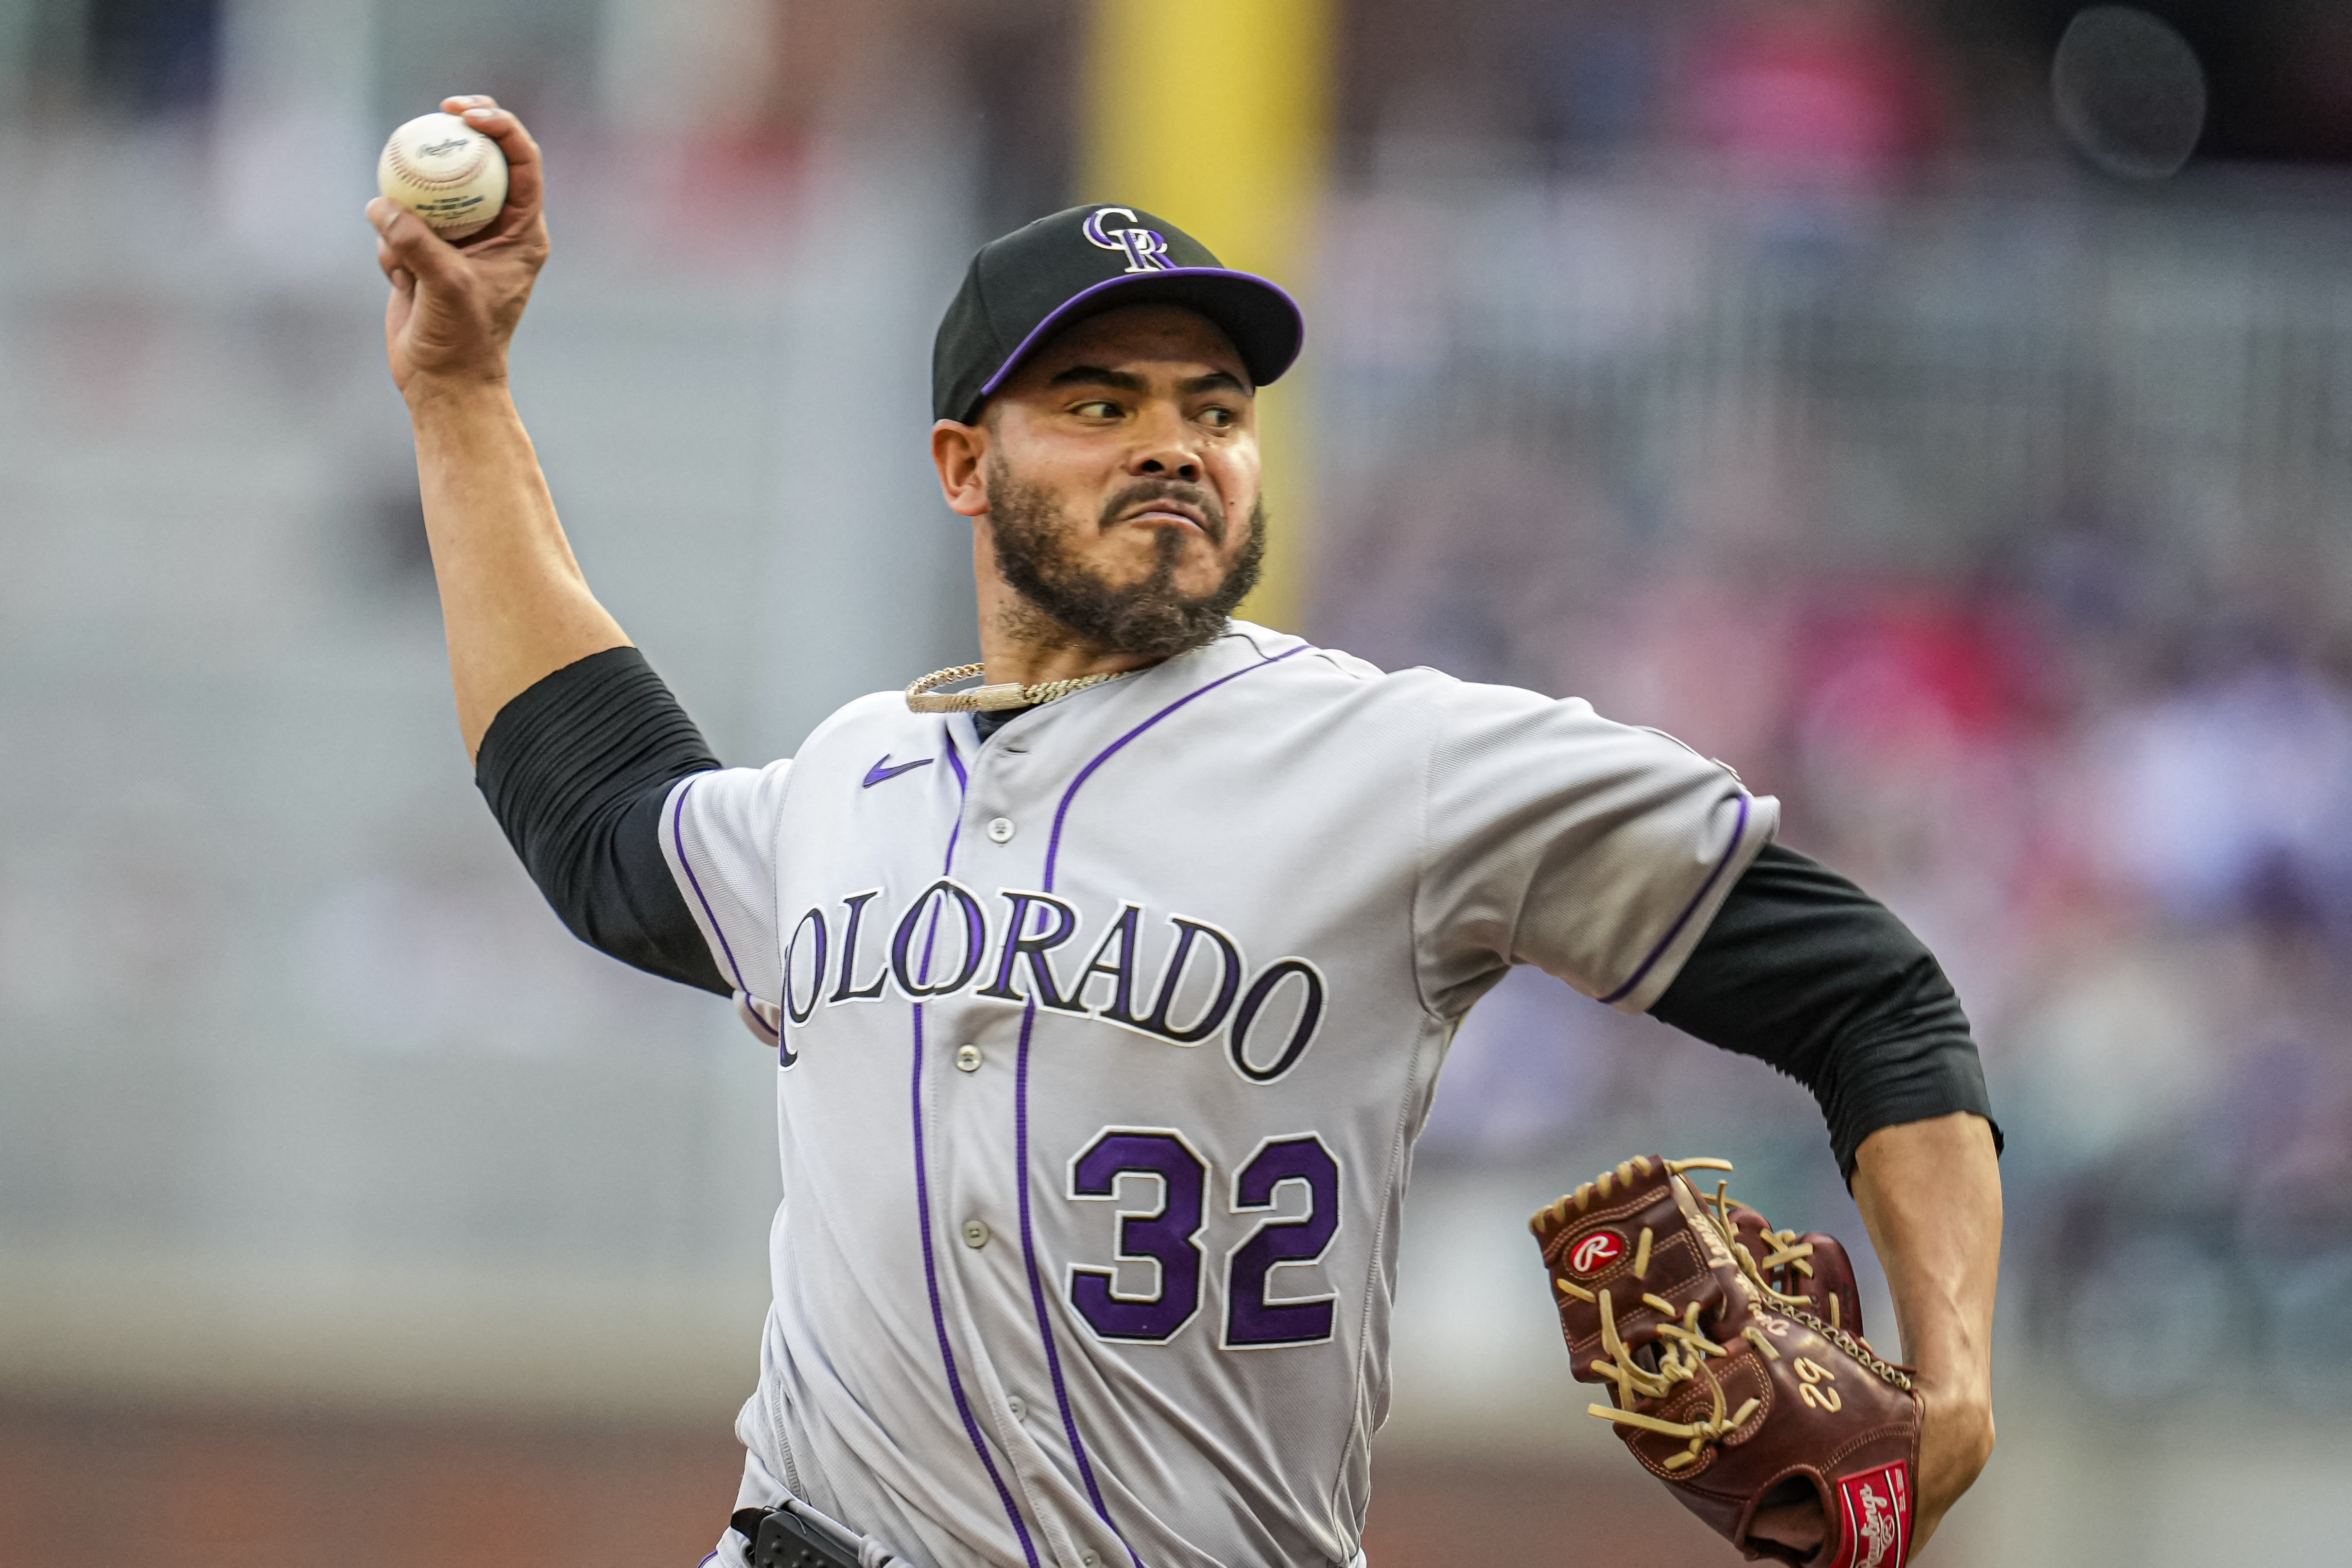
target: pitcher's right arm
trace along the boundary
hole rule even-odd
[[[593,653],[627,644],[626,635],[592,593],[564,537],[536,455],[509,392],[507,349],[550,248],[543,216],[543,168],[539,148],[516,117],[484,97],[453,97],[441,105],[499,143],[509,167],[509,200],[496,221],[461,246],[450,245],[413,214],[380,197],[367,210],[379,235],[378,259],[392,286],[385,319],[387,358],[411,413],[428,538],[440,596],[461,733],[471,756],[502,706],[544,677]]]
[[[679,780],[720,766],[685,712],[590,591],[562,531],[533,448],[508,391],[507,348],[548,253],[541,152],[518,119],[485,97],[456,97],[441,106],[499,141],[509,167],[509,202],[491,225],[459,247],[444,241],[413,214],[381,198],[370,204],[381,265],[392,285],[384,324],[390,368],[412,413],[426,528],[441,601],[460,727],[482,791],[519,856],[556,912],[582,940],[639,968],[725,995],[740,988],[740,978],[721,974],[667,865],[658,839],[662,808]]]

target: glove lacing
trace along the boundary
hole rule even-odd
[[[1629,1355],[1614,1323],[1612,1294],[1604,1288],[1595,1296],[1564,1281],[1555,1281],[1560,1290],[1596,1302],[1600,1315],[1603,1354],[1590,1368],[1612,1385],[1616,1406],[1589,1405],[1588,1413],[1595,1417],[1688,1442],[1686,1450],[1665,1458],[1664,1469],[1675,1471],[1698,1461],[1709,1447],[1743,1425],[1761,1403],[1749,1397],[1736,1412],[1728,1410],[1720,1382],[1705,1367],[1706,1359],[1731,1354],[1706,1335],[1697,1323],[1702,1303],[1692,1301],[1679,1314],[1666,1300],[1645,1291],[1641,1301],[1662,1316],[1654,1333],[1666,1344],[1653,1373]],[[1790,1269],[1811,1278],[1812,1245],[1798,1241],[1794,1229],[1764,1232],[1775,1249],[1760,1262],[1737,1236],[1725,1180],[1711,1198],[1691,1192],[1702,1214],[1716,1227],[1746,1279],[1771,1306],[1828,1339],[1882,1380],[1907,1393],[1913,1391],[1913,1380],[1834,1322],[1839,1309],[1832,1294],[1830,1322],[1811,1312],[1810,1300],[1775,1289],[1765,1273]],[[1659,1399],[1698,1376],[1705,1376],[1714,1403],[1710,1416],[1689,1422],[1675,1422],[1627,1408],[1636,1397]],[[1594,1196],[1608,1198],[1612,1176],[1631,1186],[1634,1166],[1647,1175],[1648,1162],[1637,1158],[1553,1206],[1563,1216],[1570,1201],[1583,1211]],[[1688,1167],[1729,1168],[1723,1161],[1666,1161],[1670,1179],[1680,1181]],[[1654,1233],[1643,1228],[1632,1273],[1638,1279],[1645,1272]],[[1761,1329],[1751,1326],[1742,1335],[1775,1360],[1780,1354]]]
[[[1610,1292],[1605,1289],[1597,1293],[1604,1355],[1591,1363],[1591,1369],[1616,1383],[1615,1399],[1629,1406],[1635,1396],[1661,1398],[1682,1384],[1704,1375],[1713,1401],[1712,1415],[1698,1421],[1680,1423],[1615,1406],[1592,1404],[1587,1408],[1593,1416],[1687,1441],[1688,1448],[1665,1459],[1664,1468],[1672,1471],[1696,1462],[1710,1445],[1745,1423],[1761,1403],[1751,1396],[1734,1413],[1728,1411],[1720,1382],[1704,1367],[1705,1358],[1727,1356],[1727,1350],[1707,1338],[1697,1323],[1702,1302],[1690,1301],[1677,1322],[1672,1304],[1653,1293],[1644,1293],[1643,1302],[1664,1316],[1655,1332],[1668,1346],[1659,1356],[1657,1372],[1647,1372],[1629,1354],[1617,1332]]]

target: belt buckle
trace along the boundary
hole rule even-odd
[[[785,1510],[751,1509],[739,1511],[730,1522],[752,1542],[749,1557],[752,1568],[860,1568],[859,1559]]]

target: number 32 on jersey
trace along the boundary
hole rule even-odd
[[[1168,1342],[1200,1311],[1204,1259],[1198,1240],[1204,1227],[1211,1169],[1181,1134],[1170,1129],[1107,1128],[1070,1161],[1067,1197],[1074,1201],[1117,1201],[1120,1176],[1153,1178],[1158,1200],[1150,1209],[1120,1208],[1113,1267],[1072,1264],[1067,1287],[1071,1306],[1105,1340],[1152,1343]],[[1318,1343],[1331,1338],[1334,1299],[1268,1300],[1276,1270],[1319,1261],[1339,1228],[1339,1169],[1318,1135],[1308,1133],[1266,1139],[1234,1176],[1227,1202],[1234,1217],[1266,1216],[1225,1258],[1223,1349],[1255,1349]],[[1150,1291],[1122,1293],[1119,1288],[1119,1262],[1152,1278]],[[1306,1195],[1304,1214],[1277,1218],[1285,1186]]]

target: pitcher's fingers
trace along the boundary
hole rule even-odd
[[[498,141],[509,165],[509,190],[506,207],[496,225],[499,232],[509,232],[537,219],[544,194],[542,157],[540,147],[515,114],[487,101],[467,108],[462,116],[467,124]]]
[[[383,197],[370,202],[369,215],[377,227],[382,246],[390,252],[394,265],[429,283],[455,282],[463,263],[457,251],[420,219]]]
[[[415,278],[399,261],[380,236],[377,245],[377,259],[381,269],[396,293],[404,294],[414,291]]]
[[[381,271],[398,287],[403,277],[409,278],[409,285],[413,287],[413,278],[402,266],[397,256],[379,228],[375,243],[375,256]],[[389,206],[394,205],[381,197],[369,202],[367,212],[373,227],[376,215],[378,205]]]

